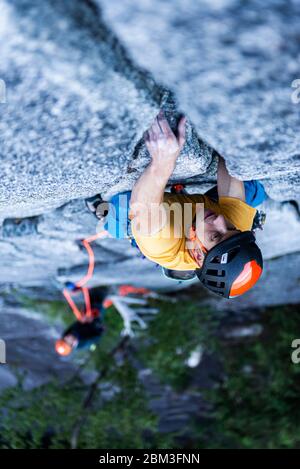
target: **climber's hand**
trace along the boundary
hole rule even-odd
[[[185,130],[186,118],[182,117],[178,126],[178,137],[174,134],[167,121],[162,110],[161,110],[149,130],[145,134],[145,140],[146,146],[152,158],[152,163],[159,168],[171,167],[175,165],[177,158],[185,142]]]
[[[164,191],[170,177],[174,170],[177,158],[185,142],[185,127],[186,119],[183,117],[180,121],[178,127],[178,138],[174,135],[162,111],[161,111],[148,131],[145,136],[145,142],[152,158],[152,160],[135,184],[132,190],[130,202],[130,215],[133,223],[132,227],[135,232],[139,234],[149,236],[158,233],[167,223],[167,215],[163,205]]]

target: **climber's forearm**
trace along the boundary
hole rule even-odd
[[[145,143],[152,160],[133,188],[130,206],[133,219],[132,223],[137,231],[143,235],[153,235],[162,229],[166,223],[166,213],[162,203],[165,188],[168,181],[175,168],[176,162],[185,141],[185,127],[186,119],[182,117],[178,125],[178,138],[172,131],[164,115],[163,111],[160,111],[149,130],[145,133]]]
[[[139,222],[140,228],[140,232],[143,234],[153,234],[161,229],[164,223],[163,210],[164,212],[163,206],[159,205],[163,202],[163,197],[166,185],[173,171],[175,166],[174,164],[160,165],[152,161],[140,177],[133,188],[130,202],[131,214],[135,219],[135,223]]]
[[[130,204],[133,205],[137,203],[139,204],[143,204],[148,207],[156,203],[161,203],[163,199],[163,195],[168,181],[174,169],[174,164],[162,167],[156,164],[152,161],[137,181],[134,186],[132,192]]]
[[[219,158],[218,167],[217,181],[218,197],[225,196],[241,199],[239,200],[245,201],[245,194],[244,183],[236,178],[231,176],[228,172],[226,167],[225,160],[221,157]]]

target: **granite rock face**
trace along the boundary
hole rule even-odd
[[[115,192],[116,188],[129,189],[150,160],[142,140],[143,133],[149,126],[161,106],[172,116],[173,125],[179,117],[175,102],[168,90],[156,84],[151,75],[135,66],[118,40],[108,29],[101,18],[99,8],[91,1],[58,0],[41,2],[37,0],[1,0],[1,54],[0,77],[6,84],[6,103],[0,105],[1,119],[0,124],[1,170],[0,217],[26,217],[40,214],[59,206],[73,199],[89,196],[99,192]],[[189,124],[186,145],[174,176],[181,177],[205,173],[211,161],[212,149],[199,140],[193,128]]]
[[[286,200],[300,197],[300,144],[299,121],[300,109],[299,90],[292,88],[292,82],[299,78],[300,14],[300,3],[296,0],[256,0],[252,1],[232,0],[206,0],[199,2],[192,0],[177,0],[173,2],[158,0],[97,0],[103,9],[105,19],[127,48],[135,62],[151,72],[156,80],[171,88],[175,93],[181,107],[192,120],[200,137],[225,157],[230,171],[233,175],[246,179],[250,178],[263,179],[269,195],[278,200]]]

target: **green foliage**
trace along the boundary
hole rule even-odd
[[[93,412],[90,412],[85,428],[80,440],[80,447],[85,447],[98,449],[113,448],[146,448],[167,447],[171,441],[169,436],[164,437],[158,433],[157,422],[158,418],[148,409],[147,401],[144,390],[137,378],[136,372],[127,360],[122,366],[116,368],[114,372],[114,382],[117,386],[115,397],[101,406],[94,408]]]
[[[223,343],[219,344],[226,375],[222,383],[208,397],[215,406],[215,436],[209,443],[210,447],[273,448],[298,448],[300,444],[300,366],[292,363],[291,358],[291,342],[300,335],[300,315],[297,307],[283,307],[267,310],[263,318],[265,332],[261,337],[229,346]]]
[[[213,333],[216,323],[209,309],[197,306],[197,304],[191,301],[181,301],[177,303],[159,302],[154,302],[154,306],[159,307],[159,312],[154,319],[149,324],[148,328],[142,332],[140,338],[142,343],[137,346],[137,355],[143,362],[145,366],[151,369],[157,374],[162,382],[167,383],[173,386],[178,390],[184,388],[188,381],[191,372],[185,363],[191,353],[199,344],[206,345],[210,350],[216,346],[213,337]]]
[[[0,397],[1,421],[0,425],[2,438],[0,447],[13,449],[26,448],[30,449],[41,448],[45,446],[44,440],[48,434],[52,435],[52,442],[50,446],[59,447],[67,447],[70,433],[74,422],[79,411],[83,395],[83,391],[72,387],[63,387],[55,382],[29,392],[24,392],[20,383],[17,387],[10,389],[3,393]]]
[[[21,383],[17,387],[8,390],[0,396],[0,434],[4,435],[0,441],[0,448],[42,448],[46,446],[52,448],[70,448],[71,435],[75,425],[82,414],[87,416],[80,428],[78,447],[83,448],[137,448],[166,447],[171,445],[172,436],[163,436],[158,433],[157,417],[149,409],[143,388],[137,377],[136,371],[127,358],[120,367],[109,355],[112,350],[120,341],[120,333],[123,326],[123,321],[113,306],[105,312],[104,322],[106,330],[96,350],[89,355],[90,359],[85,367],[95,369],[99,372],[109,365],[104,382],[114,386],[116,393],[107,400],[101,399],[100,390],[96,392],[91,407],[85,410],[83,404],[89,389],[79,381],[73,381],[63,386],[55,382],[29,392],[24,392]],[[62,306],[56,303],[52,306],[44,303],[38,307],[47,312],[55,311],[54,319]],[[103,379],[98,381],[103,384]]]
[[[260,318],[265,332],[257,337],[228,341],[217,338],[216,331],[218,324],[215,313],[198,305],[194,300],[175,303],[153,301],[152,306],[159,308],[159,312],[130,344],[131,350],[124,353],[124,361],[121,365],[108,356],[119,341],[123,322],[113,306],[106,311],[104,319],[106,330],[99,344],[85,366],[101,372],[108,365],[105,377],[99,380],[99,385],[106,383],[113,387],[114,392],[107,397],[97,388],[91,404],[86,410],[83,404],[90,389],[77,379],[64,385],[54,382],[29,392],[23,392],[21,384],[0,394],[0,448],[69,448],[72,432],[81,416],[85,417],[81,423],[77,447],[82,448],[145,448],[177,448],[181,435],[158,433],[158,418],[150,409],[147,395],[137,375],[137,371],[130,359],[131,354],[154,373],[160,380],[178,390],[189,391],[189,379],[194,371],[185,365],[190,353],[200,344],[217,355],[223,365],[223,375],[213,390],[207,392],[206,397],[213,409],[211,418],[204,422],[196,420],[190,424],[187,448],[298,448],[300,444],[300,366],[291,362],[291,342],[300,335],[300,315],[297,307],[272,308],[265,311]],[[62,302],[45,302],[37,306],[51,319],[64,318],[65,323],[72,321],[73,317]]]
[[[157,429],[157,418],[148,408],[143,390],[136,377],[136,373],[128,361],[121,367],[115,367],[110,376],[116,389],[116,394],[106,401],[100,397],[100,390],[94,397],[91,408],[84,409],[83,403],[88,392],[87,388],[78,383],[73,383],[63,386],[55,382],[29,392],[24,392],[21,385],[5,392],[0,397],[1,420],[0,427],[1,431],[0,448],[42,448],[46,447],[55,448],[69,448],[73,429],[82,414],[86,417],[81,426],[78,447],[83,448],[148,448],[166,444],[169,440],[159,435]]]

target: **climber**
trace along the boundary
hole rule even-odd
[[[74,322],[71,326],[66,329],[61,338],[56,341],[55,346],[56,351],[59,355],[64,356],[70,355],[75,349],[90,349],[94,348],[100,339],[105,329],[103,325],[103,319],[105,308],[103,304],[105,301],[107,294],[107,288],[97,288],[89,290],[91,305],[91,315],[83,314],[81,318]]]
[[[132,191],[115,195],[111,200],[104,227],[113,238],[131,237],[146,257],[170,271],[194,271],[203,285],[210,290],[224,297],[231,298],[244,293],[254,285],[262,273],[263,262],[261,252],[256,243],[253,229],[258,213],[255,207],[266,199],[266,193],[261,183],[257,181],[241,181],[229,175],[223,158],[215,152],[218,158],[217,186],[204,195],[199,194],[171,193],[165,192],[166,185],[174,170],[177,158],[185,142],[185,130],[186,118],[182,117],[178,126],[178,137],[173,132],[161,110],[151,127],[145,134],[145,142],[152,160],[135,184]],[[94,199],[95,212],[101,218],[104,212],[100,199]],[[190,219],[185,215],[186,206],[190,212]]]

